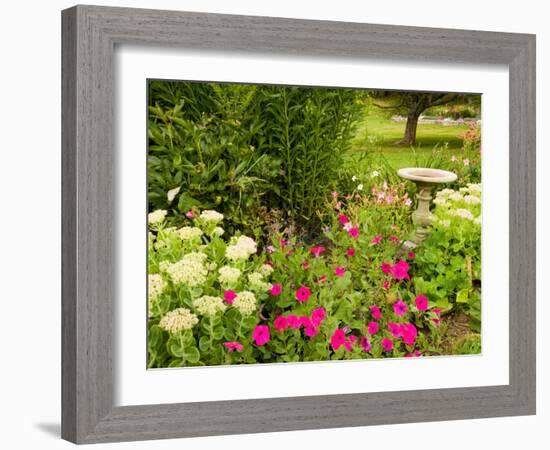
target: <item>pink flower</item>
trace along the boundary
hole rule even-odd
[[[407,311],[407,306],[402,300],[398,300],[393,306],[394,313],[398,316],[403,316]]]
[[[348,233],[351,237],[356,238],[359,236],[359,229],[357,227],[353,227],[348,230]]]
[[[345,334],[344,330],[340,329],[336,329],[331,338],[330,342],[332,347],[334,351],[337,351],[345,342]]]
[[[344,345],[347,351],[351,351],[352,349],[352,347],[355,343],[357,339],[357,337],[353,335],[350,335],[348,339],[344,343]]]
[[[379,320],[381,317],[381,312],[379,308],[375,305],[374,305],[370,307],[370,311],[374,319]]]
[[[273,284],[269,292],[271,295],[276,296],[280,295],[282,292],[282,285],[277,283],[275,284]]]
[[[382,347],[384,351],[388,352],[393,350],[393,343],[390,339],[386,338],[384,338],[381,342]]]
[[[412,346],[414,345],[417,335],[417,330],[413,323],[409,323],[405,325],[402,325],[402,336],[403,340],[407,345]]]
[[[428,298],[423,295],[418,295],[415,299],[416,306],[419,311],[426,311],[428,308]]]
[[[270,246],[267,247],[267,251],[269,254],[273,254],[275,252],[275,248],[274,247],[270,245]]]
[[[415,253],[413,251],[409,251],[408,256],[408,258],[412,260],[413,259],[415,259]]]
[[[344,268],[340,266],[336,266],[335,271],[335,275],[338,277],[343,277],[345,274],[345,270]]]
[[[355,249],[353,248],[349,248],[346,253],[348,257],[352,257],[355,256]]]
[[[385,274],[389,274],[391,271],[392,267],[389,263],[385,262],[382,262],[381,267],[382,272]]]
[[[304,332],[306,336],[310,337],[311,338],[317,335],[319,332],[318,328],[316,327],[311,323],[309,325],[305,326]]]
[[[234,291],[230,290],[226,290],[224,293],[224,298],[227,303],[231,305],[232,305],[235,298],[236,298],[236,294]]]
[[[286,317],[288,325],[289,326],[294,329],[298,329],[301,327],[302,323],[300,317],[299,317],[295,315],[289,315]]]
[[[372,238],[371,243],[371,244],[375,245],[379,244],[382,240],[383,239],[383,235],[379,234]]]
[[[342,214],[340,214],[338,218],[339,222],[343,225],[347,224],[349,221],[348,217],[346,215]]]
[[[193,212],[194,211],[190,210],[185,214],[187,218],[192,219],[194,216]]]
[[[377,333],[379,329],[379,326],[377,322],[372,321],[370,322],[369,323],[367,329],[369,334],[372,335]]]
[[[309,288],[305,286],[301,286],[296,292],[295,296],[299,303],[302,303],[308,300],[308,299],[311,295],[311,292]]]
[[[325,275],[323,275],[317,280],[319,284],[320,284],[324,283],[327,279],[327,276]]]
[[[314,247],[310,249],[310,251],[315,257],[319,257],[325,250],[325,248],[321,246],[317,246],[319,247]]]
[[[333,199],[336,200],[338,197],[338,193],[335,191],[334,190],[331,194]]]
[[[308,261],[304,261],[302,264],[302,266],[304,271],[309,270],[309,265]]]
[[[288,323],[288,319],[286,317],[282,316],[278,316],[274,321],[273,325],[278,332],[283,331],[287,329],[289,325]]]
[[[367,352],[371,350],[371,344],[367,337],[363,336],[362,336],[360,340],[360,344],[363,349],[364,352]]]
[[[258,346],[262,346],[269,342],[270,340],[270,334],[268,326],[264,325],[257,325],[253,331],[252,338]]]
[[[389,324],[388,322],[388,328],[390,332],[395,339],[402,337],[403,333],[403,332],[401,324],[397,323],[390,322]]]
[[[406,198],[404,201],[405,206],[409,206],[408,207],[412,205],[412,200],[410,198]]]
[[[326,317],[326,313],[324,308],[323,307],[319,307],[319,308],[314,309],[311,314],[311,320],[313,324],[313,325],[318,327],[325,318]]]
[[[463,165],[465,166],[469,166],[470,162],[469,159],[464,159],[463,161]]]
[[[383,283],[383,286],[384,290],[388,290],[390,287],[390,281],[386,279],[385,279]]]
[[[393,235],[392,234],[389,238],[390,241],[393,242],[399,242],[399,238],[397,236]]]
[[[340,210],[342,205],[342,204],[339,200],[337,203],[336,201],[335,208],[336,210]]]
[[[391,267],[390,272],[395,279],[400,280],[405,279],[409,279],[410,277],[408,273],[409,267],[408,262],[405,260],[400,260],[400,261]]]
[[[348,232],[349,232],[349,230],[354,226],[350,223],[352,222],[346,222],[348,223],[344,224],[343,229]]]
[[[228,341],[223,344],[229,352],[238,351],[240,351],[239,352],[243,350],[243,345],[240,343],[236,341]]]

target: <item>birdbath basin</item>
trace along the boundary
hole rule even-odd
[[[398,176],[404,179],[414,182],[417,186],[417,208],[412,216],[416,229],[412,237],[403,244],[404,249],[410,249],[414,248],[424,241],[428,235],[431,222],[430,206],[432,201],[432,191],[439,185],[453,182],[458,178],[455,173],[439,169],[427,168],[403,168],[398,170]]]

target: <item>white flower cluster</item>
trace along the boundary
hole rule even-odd
[[[161,269],[167,272],[175,284],[184,284],[190,287],[201,286],[206,280],[208,271],[204,264],[204,262],[207,257],[204,253],[195,252],[184,255],[182,259],[174,263],[161,263]]]
[[[216,224],[222,221],[224,218],[223,214],[213,210],[203,210],[200,215],[200,219],[207,223],[212,223]]]
[[[263,276],[268,277],[274,271],[273,267],[269,264],[263,264],[258,270]]]
[[[204,316],[212,316],[220,312],[225,312],[226,306],[222,298],[213,296],[204,296],[197,298],[192,302],[198,313]]]
[[[468,204],[473,204],[471,205],[479,204],[481,203],[481,199],[477,196],[473,195],[467,195],[465,196],[464,197],[464,201]]]
[[[227,246],[226,251],[226,256],[229,260],[234,261],[246,260],[251,255],[256,253],[257,249],[256,243],[252,238],[245,236],[241,236],[236,239],[232,245]]]
[[[271,289],[271,283],[264,282],[264,276],[259,272],[254,272],[248,275],[249,286],[252,290],[256,292],[265,292]]]
[[[196,239],[201,237],[203,233],[201,229],[197,227],[195,227],[185,226],[177,230],[177,233],[180,238],[185,241],[190,240]]]
[[[256,310],[257,306],[257,301],[255,296],[253,292],[247,291],[239,292],[233,302],[233,306],[240,311],[243,316],[248,316],[252,314]]]
[[[178,333],[183,330],[189,330],[197,324],[198,320],[197,316],[190,311],[189,309],[185,308],[178,308],[169,312],[161,319],[158,326],[172,334]]]
[[[158,209],[148,214],[148,222],[151,224],[155,224],[163,222],[167,214],[167,210]]]
[[[212,232],[212,236],[214,236],[221,237],[224,233],[225,232],[223,228],[218,226],[216,226]]]
[[[165,283],[160,274],[148,274],[148,296],[150,300],[156,299],[162,292],[165,286]]]
[[[241,275],[241,271],[239,269],[228,266],[224,266],[219,269],[219,277],[218,279],[221,284],[234,285],[239,279]]]
[[[449,213],[455,216],[456,216],[470,220],[474,220],[474,216],[471,211],[461,208],[459,208],[455,210],[451,210]]]
[[[149,250],[153,249],[155,239],[155,235],[153,233],[149,232],[148,233],[148,248]]]

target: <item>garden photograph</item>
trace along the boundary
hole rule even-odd
[[[476,93],[430,92],[181,81],[151,79],[147,81],[147,245],[147,363],[149,369],[246,364],[314,362],[378,358],[415,358],[481,354],[482,325],[481,264],[482,195],[481,172],[481,95]]]

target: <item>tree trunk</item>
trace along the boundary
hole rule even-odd
[[[419,117],[421,112],[413,111],[408,113],[407,119],[404,136],[402,140],[398,143],[409,146],[415,145],[416,141],[416,136],[417,128]]]

